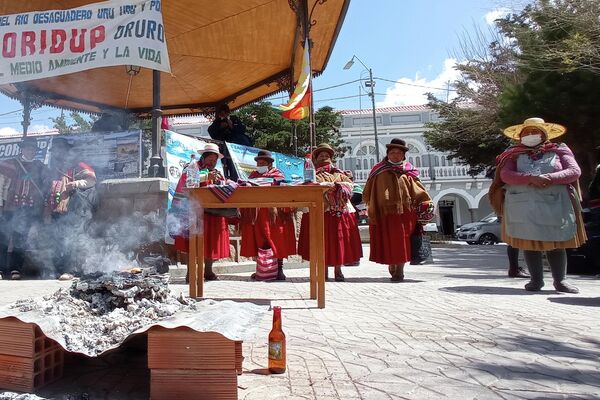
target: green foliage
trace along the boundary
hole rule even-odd
[[[308,119],[292,121],[282,117],[280,112],[273,108],[270,102],[257,102],[241,108],[236,113],[246,126],[247,134],[254,139],[255,147],[261,148],[288,154],[303,156],[309,152],[309,128]],[[339,130],[341,123],[341,116],[330,107],[326,106],[316,111],[315,116],[316,133],[317,143],[328,143],[336,149],[339,156],[343,155],[347,149],[343,144]],[[296,133],[296,141],[293,134],[294,129]]]
[[[501,129],[534,116],[567,126],[569,132],[562,138],[572,149],[582,169],[582,186],[586,186],[594,166],[592,149],[600,144],[600,126],[597,122],[597,106],[600,100],[600,0],[535,0],[520,13],[511,15],[497,22],[499,38],[491,41],[483,58],[477,50],[466,55],[467,61],[457,66],[463,76],[456,84],[459,97],[448,105],[431,96],[430,105],[444,119],[429,125],[430,131],[425,136],[436,149],[447,151],[464,162],[473,165],[475,172],[493,164],[494,158],[508,143],[501,133]]]
[[[97,116],[86,117],[77,112],[72,112],[69,114],[70,120],[65,116],[64,112],[61,112],[60,116],[53,118],[51,117],[50,119],[53,123],[53,128],[57,129],[60,134],[74,134],[90,132],[93,124],[98,118]]]
[[[424,135],[430,144],[439,151],[448,152],[450,156],[470,166],[470,173],[474,175],[483,171],[494,164],[496,156],[510,144],[509,140],[502,135],[502,125],[499,119],[499,108],[498,97],[504,87],[518,84],[521,78],[516,69],[515,58],[511,44],[502,40],[498,32],[492,31],[487,37],[479,31],[475,41],[469,40],[462,48],[468,60],[456,66],[461,74],[461,79],[454,83],[458,97],[449,103],[429,95],[429,105],[439,116],[438,120],[427,124],[428,131]],[[492,37],[491,43],[485,41]]]

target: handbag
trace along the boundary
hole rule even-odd
[[[411,236],[411,260],[410,265],[420,265],[428,263],[433,263],[431,243],[430,237],[423,234],[422,225],[421,227],[420,223]]]
[[[278,263],[271,248],[266,249],[258,248],[258,254],[256,264],[256,271],[255,278],[256,280],[265,281],[275,280],[277,278],[278,270]]]

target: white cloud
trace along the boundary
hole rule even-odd
[[[28,129],[28,133],[55,133],[57,130],[46,125],[31,125]],[[12,127],[5,127],[0,129],[0,137],[3,136],[14,137],[18,137],[22,136],[22,129],[16,129]]]
[[[495,24],[495,20],[505,17],[506,15],[510,13],[510,9],[503,7],[490,11],[485,14],[484,18],[487,24],[489,25],[493,25]]]
[[[3,127],[5,128],[0,128],[0,136],[13,136],[20,135],[21,133],[21,131],[19,131],[11,127]]]
[[[401,78],[391,87],[386,89],[385,97],[383,101],[377,102],[377,107],[387,107],[403,105],[419,105],[428,103],[426,93],[433,93],[437,98],[445,99],[448,93],[450,101],[456,96],[454,91],[447,92],[446,89],[448,82],[452,83],[460,77],[459,72],[454,68],[457,62],[454,58],[449,58],[444,61],[444,66],[443,70],[438,76],[431,80],[421,78],[417,75],[414,79],[408,78]]]

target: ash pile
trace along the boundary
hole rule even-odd
[[[97,273],[91,274],[74,281],[69,289],[61,289],[51,295],[38,299],[28,299],[20,300],[9,306],[19,318],[19,313],[33,315],[46,334],[59,342],[66,350],[92,356],[96,356],[109,349],[117,347],[130,335],[134,332],[153,325],[157,322],[173,316],[180,311],[196,311],[200,303],[192,299],[173,296],[168,287],[169,274],[158,274],[154,268],[135,268],[131,270],[105,274]]]
[[[144,304],[143,300],[161,303],[167,302],[170,294],[168,286],[169,274],[158,274],[154,268],[134,268],[129,271],[115,272],[111,274],[98,273],[86,275],[79,281],[73,282],[70,292],[71,296],[89,303],[93,312],[99,316],[110,312],[117,308],[124,308],[131,312]]]

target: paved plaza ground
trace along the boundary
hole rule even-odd
[[[271,326],[270,316],[264,317],[254,341],[244,343],[244,374],[239,377],[239,398],[247,400],[356,399],[600,399],[600,278],[581,276],[569,276],[573,283],[581,288],[580,295],[559,294],[553,290],[550,273],[546,271],[546,286],[541,293],[524,292],[524,279],[511,279],[506,276],[506,246],[458,246],[434,248],[435,265],[407,266],[405,282],[390,283],[386,267],[368,262],[368,251],[360,267],[345,267],[346,283],[328,282],[326,308],[321,311],[309,297],[308,271],[304,269],[289,269],[287,282],[249,282],[249,273],[228,274],[219,281],[206,283],[206,296],[213,298],[251,298],[262,304],[280,305],[283,309],[283,328],[287,335],[288,365],[286,373],[281,375],[264,374],[267,363],[267,336]],[[134,381],[143,382],[147,377],[143,371],[116,374],[114,368],[107,368],[104,379],[81,379],[49,387],[39,394],[49,398],[60,398],[60,389],[89,394],[89,399],[102,398],[111,399],[142,398],[144,390],[135,388]],[[2,305],[32,294],[43,295],[67,284],[54,281],[1,281]],[[173,292],[187,294],[187,286],[172,285]]]

